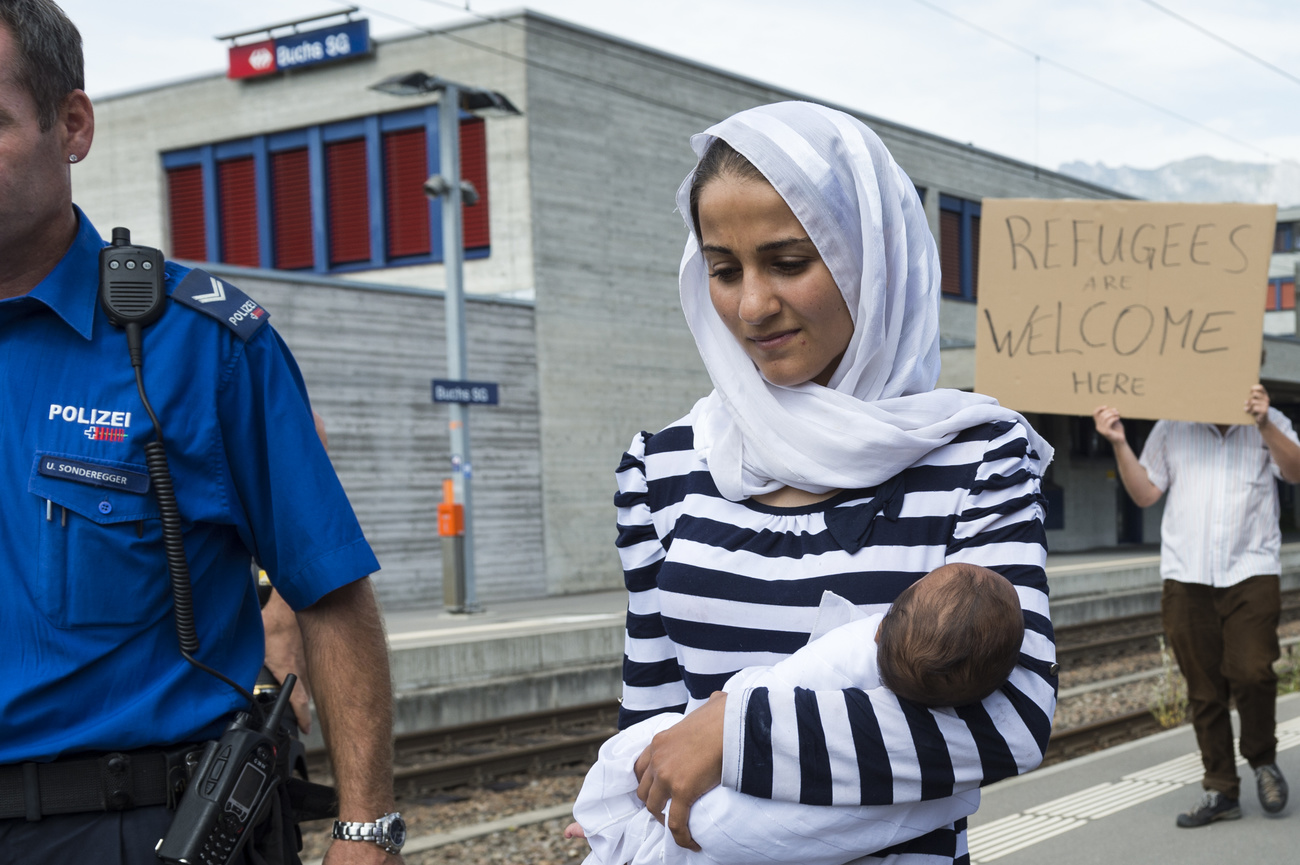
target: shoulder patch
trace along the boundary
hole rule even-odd
[[[230,329],[242,340],[248,341],[270,317],[270,313],[234,285],[199,269],[193,269],[176,287],[171,296],[176,301],[218,320]]]

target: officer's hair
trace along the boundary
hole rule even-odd
[[[0,20],[13,38],[17,49],[16,82],[30,94],[35,104],[41,130],[46,132],[54,126],[65,98],[74,90],[84,90],[84,67],[81,38],[78,30],[53,0],[0,0]]]

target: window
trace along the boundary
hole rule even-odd
[[[172,251],[175,257],[281,269],[310,269],[320,272],[345,271],[442,261],[441,207],[424,196],[423,182],[438,169],[438,109],[437,105],[208,145],[162,154],[167,175]],[[480,202],[462,210],[465,257],[482,258],[491,252],[485,124],[480,118],[462,117],[460,125],[462,177],[474,183]]]
[[[1266,298],[1266,311],[1294,310],[1296,306],[1295,299],[1295,278],[1272,278],[1269,282]]]
[[[259,265],[259,240],[254,161],[253,156],[248,156],[217,163],[221,248],[220,261],[254,267]]]
[[[314,260],[308,151],[305,147],[271,154],[271,185],[273,233],[273,266],[278,269],[292,270],[312,267]]]
[[[947,195],[940,193],[940,239],[941,293],[945,296],[967,300],[975,300],[978,295],[978,277],[980,222],[980,203]]]
[[[196,165],[174,169],[168,172],[168,195],[172,241],[172,254],[177,258],[203,261],[207,259],[203,179],[201,166]]]
[[[1285,223],[1278,223],[1276,227],[1274,251],[1276,253],[1295,251],[1296,246],[1296,223],[1289,222]]]
[[[428,176],[426,134],[422,128],[385,133],[384,137],[385,185],[388,256],[394,258],[415,255],[427,255],[431,249],[430,226],[430,209],[421,185]]]
[[[369,261],[371,257],[370,243],[366,140],[363,138],[325,144],[325,148],[329,261],[331,265],[337,265]]]
[[[482,118],[463,122],[460,127],[461,147],[461,176],[472,183],[479,195],[478,203],[472,207],[464,207],[462,212],[463,240],[465,249],[486,249],[489,245],[489,217],[485,125]]]

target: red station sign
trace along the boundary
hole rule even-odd
[[[237,79],[269,74],[278,70],[275,55],[275,40],[268,40],[236,46],[232,46],[229,50],[228,78]]]

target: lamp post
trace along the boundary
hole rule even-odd
[[[463,266],[462,200],[474,205],[479,197],[472,184],[462,179],[459,141],[460,111],[490,110],[509,115],[522,113],[501,93],[457,83],[421,72],[412,72],[390,77],[372,85],[372,89],[401,96],[441,92],[438,122],[440,174],[429,178],[423,186],[427,195],[441,199],[448,378],[462,382],[467,376]],[[470,451],[469,413],[467,403],[449,403],[449,425],[452,470],[456,499],[463,504],[463,538],[464,594],[462,612],[479,611],[476,592],[472,497],[473,473]]]

